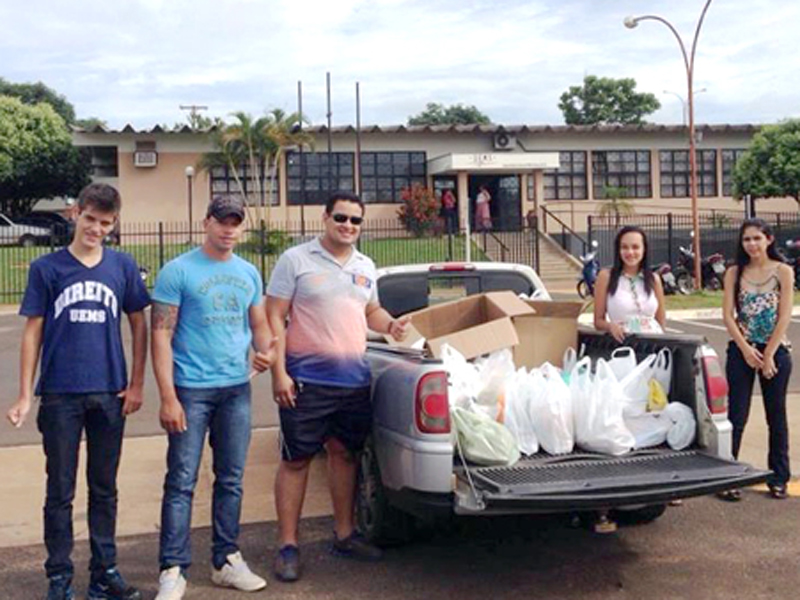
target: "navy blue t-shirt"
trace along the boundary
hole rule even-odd
[[[65,248],[35,260],[30,266],[27,286],[20,310],[21,315],[29,317],[44,317],[40,376],[35,394],[119,392],[127,388],[127,372],[120,328],[122,313],[141,312],[149,303],[149,296],[134,259],[126,254],[104,247],[101,261],[92,268],[85,266]]]

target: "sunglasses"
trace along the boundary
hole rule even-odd
[[[336,213],[332,215],[333,221],[340,224],[346,223],[349,220],[352,225],[359,226],[361,225],[364,219],[360,216],[350,216],[340,213]]]

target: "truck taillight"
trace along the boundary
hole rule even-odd
[[[726,413],[728,409],[728,396],[729,388],[725,374],[716,355],[705,355],[702,360],[704,374],[708,408],[712,414],[717,414]]]
[[[450,425],[449,406],[447,388],[447,373],[440,371],[426,373],[419,381],[416,389],[415,410],[416,424],[419,432],[437,434],[450,432]]]

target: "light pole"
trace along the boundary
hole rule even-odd
[[[676,92],[664,89],[662,93],[672,95],[679,99],[681,103],[682,107],[682,123],[684,127],[687,125],[687,103],[683,96]],[[694,95],[696,95],[707,91],[707,88],[702,88],[699,90],[694,91]]]
[[[188,203],[188,238],[190,246],[193,242],[192,223],[193,218],[192,207],[193,203],[192,196],[193,188],[192,183],[195,172],[194,167],[190,165],[185,168],[185,175],[187,179]]]
[[[695,29],[690,54],[687,55],[686,48],[681,37],[673,25],[665,19],[657,15],[629,16],[624,19],[624,25],[628,28],[632,29],[638,26],[639,22],[647,20],[657,21],[669,28],[679,45],[683,57],[687,80],[687,95],[689,130],[690,181],[692,222],[694,257],[694,281],[696,290],[702,289],[700,239],[698,207],[695,126],[694,122],[693,91],[693,82],[694,62],[698,37],[707,11],[712,0],[706,0]]]

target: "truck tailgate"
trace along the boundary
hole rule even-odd
[[[469,467],[469,472],[462,466],[454,467],[458,485],[456,511],[462,513],[489,512],[538,511],[542,512],[610,508],[640,504],[654,504],[765,482],[768,473],[739,462],[719,458],[697,450],[675,451],[666,448],[641,451],[620,457],[578,453],[557,457],[540,455],[521,460],[512,467]],[[477,494],[473,494],[470,479]]]

